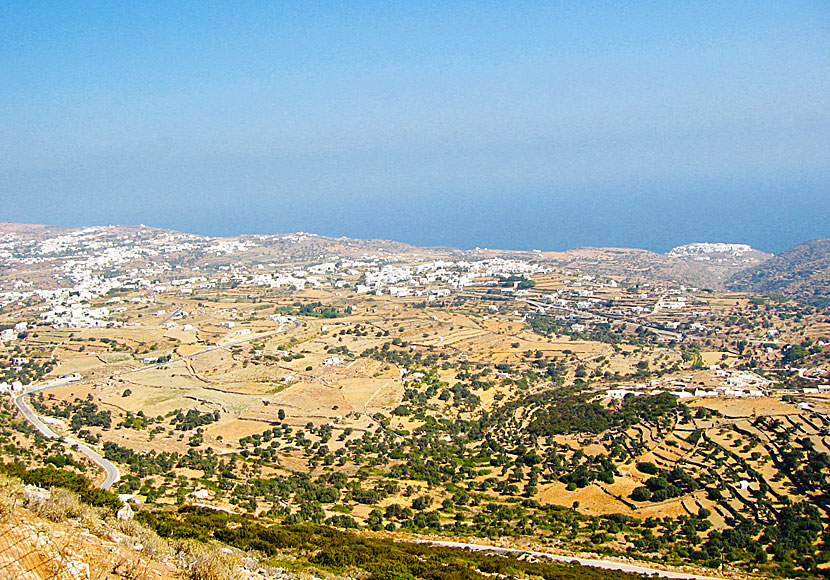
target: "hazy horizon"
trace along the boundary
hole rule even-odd
[[[611,3],[502,5],[496,3],[376,6],[282,4],[237,6],[148,3],[139,6],[8,2],[0,8],[0,220],[70,226],[140,223],[206,235],[308,231],[324,235],[390,239],[421,245],[559,250],[580,246],[628,246],[664,252],[676,245],[699,241],[741,242],[775,254],[803,240],[830,236],[830,8],[827,2],[615,5]]]

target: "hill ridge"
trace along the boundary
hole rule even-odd
[[[727,282],[727,287],[734,290],[768,293],[778,293],[821,308],[830,308],[830,239],[825,238],[805,241],[755,267],[734,274]]]

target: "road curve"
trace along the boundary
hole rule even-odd
[[[82,453],[104,470],[106,477],[100,488],[107,490],[120,480],[120,472],[116,465],[85,444],[69,438],[60,436],[50,429],[37,415],[25,400],[26,396],[46,389],[68,384],[67,380],[58,379],[44,385],[26,387],[24,392],[13,397],[13,402],[27,420],[45,437],[51,439],[62,439]],[[193,354],[181,357],[165,363],[157,363],[113,374],[110,378],[133,373],[181,360],[190,359],[216,350],[225,349],[256,339],[283,333],[285,329],[281,328],[277,330],[250,336],[245,339],[230,342],[226,344],[213,346]],[[295,330],[301,326],[301,322],[294,320],[291,330]],[[86,382],[83,380],[71,382]]]
[[[681,572],[665,570],[610,560],[598,559],[551,554],[544,552],[498,547],[486,545],[440,540],[417,539],[415,540],[400,540],[402,541],[446,547],[520,555],[527,555],[566,563],[577,562],[582,565],[609,570],[614,570],[638,574],[651,575],[680,580],[724,580],[724,578]]]
[[[13,402],[27,420],[45,437],[51,439],[62,439],[82,453],[104,470],[106,476],[104,482],[100,485],[101,489],[108,490],[120,480],[120,471],[115,465],[88,446],[78,441],[58,435],[42,421],[24,399],[28,395],[56,385],[46,385],[31,389],[13,397]]]

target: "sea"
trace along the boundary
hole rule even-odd
[[[779,253],[805,240],[830,237],[830,180],[795,180],[756,184],[749,188],[740,188],[728,183],[702,183],[681,187],[640,186],[551,189],[472,191],[449,191],[431,194],[383,192],[377,193],[276,199],[271,203],[260,201],[255,211],[242,205],[224,210],[218,218],[208,209],[193,208],[186,218],[166,225],[171,228],[209,235],[235,235],[245,233],[276,233],[302,231],[337,237],[395,240],[421,246],[447,246],[464,249],[483,248],[558,251],[579,247],[620,247],[639,248],[664,253],[676,246],[696,242],[744,243],[766,252]]]
[[[830,237],[830,174],[822,172],[805,175],[780,175],[774,178],[690,179],[679,181],[635,181],[569,186],[558,184],[442,188],[440,183],[430,188],[360,190],[331,188],[322,192],[296,190],[258,182],[256,191],[230,176],[225,182],[189,184],[185,181],[151,192],[114,183],[93,192],[84,184],[65,181],[42,184],[28,196],[0,191],[1,220],[75,227],[98,225],[145,225],[210,236],[304,232],[336,237],[394,240],[420,246],[558,251],[581,247],[629,247],[664,253],[676,246],[696,242],[744,243],[766,252],[779,253],[805,240]]]

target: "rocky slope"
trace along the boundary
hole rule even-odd
[[[217,543],[205,544],[184,540],[167,540],[133,521],[131,508],[122,508],[117,518],[102,508],[95,508],[80,501],[77,495],[63,488],[44,489],[29,485],[25,486],[18,480],[0,475],[0,578],[21,580],[321,580],[311,571],[289,571],[268,566],[253,556]],[[330,580],[338,580],[337,576],[329,575]]]

